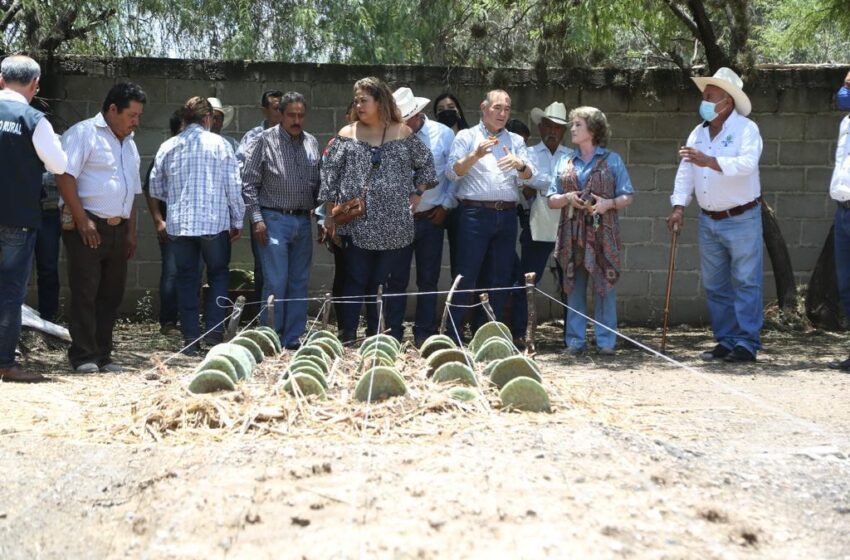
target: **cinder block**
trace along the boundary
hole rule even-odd
[[[613,138],[608,141],[607,146],[608,149],[620,155],[624,162],[624,163],[629,164],[628,158],[630,140],[621,138]]]
[[[621,239],[624,245],[634,245],[650,243],[653,241],[653,229],[655,220],[651,218],[642,218],[636,217],[634,218],[621,218],[619,222],[620,224]]]
[[[166,139],[170,133],[169,130],[169,121],[172,115],[176,110],[180,109],[180,105],[154,102],[148,102],[145,107],[140,123],[140,128],[150,130],[154,130],[163,133]]]
[[[621,276],[616,285],[617,294],[618,298],[632,296],[644,297],[648,295],[650,273],[643,271],[629,270],[624,268],[621,272]]]
[[[801,222],[800,246],[809,247],[823,247],[830,229],[833,224],[833,220],[828,219],[822,220],[805,220]]]
[[[808,87],[798,87],[796,88],[781,90],[779,93],[779,98],[778,111],[780,114],[785,112],[810,113],[817,113],[824,107],[830,107],[833,101],[835,91],[831,89]]]
[[[806,118],[805,123],[805,138],[809,140],[828,140],[833,141],[838,137],[839,131],[839,125],[844,115],[837,115],[827,114],[825,115],[811,115]]]
[[[768,191],[777,192],[801,192],[804,188],[805,182],[803,168],[797,167],[762,167],[760,170],[760,180],[763,193]]]
[[[750,98],[754,115],[760,118],[762,114],[769,113],[777,113],[779,106],[779,91],[773,88],[761,88],[751,89],[745,86],[745,91]],[[793,110],[783,111],[783,113],[790,113],[799,112]]]
[[[799,246],[797,247],[789,247],[789,251],[794,270],[803,271],[812,271],[816,263],[821,251],[821,247],[813,246],[805,247]]]
[[[129,283],[129,267],[128,270],[128,286],[133,286],[144,289],[153,290],[158,290],[161,267],[161,263],[158,261],[154,262],[143,262],[135,263],[135,268],[137,276],[135,282]]]
[[[255,82],[250,82],[223,80],[215,83],[217,97],[221,100],[224,105],[245,106],[254,106],[259,105],[259,100],[263,90],[263,83]]]
[[[655,167],[647,165],[628,165],[626,169],[627,172],[634,188],[637,193],[655,190]]]
[[[669,194],[672,194],[674,188],[676,175],[678,171],[678,165],[674,166],[666,166],[656,167],[656,174],[655,181],[656,187],[659,192],[665,192]]]
[[[137,251],[134,260],[140,263],[149,263],[153,262],[158,263],[161,261],[161,257],[159,245],[156,237],[147,235],[148,236],[137,236]],[[145,221],[150,222],[150,220]]]
[[[655,139],[675,139],[679,145],[684,145],[688,137],[693,130],[699,123],[699,115],[687,113],[683,114],[659,115],[656,125],[656,130]]]
[[[667,251],[660,245],[655,244],[653,245],[631,245],[625,248],[625,257],[623,266],[624,270],[658,271],[667,269],[668,264]]]
[[[628,163],[633,164],[674,164],[678,163],[678,143],[676,142],[661,140],[634,140],[630,144]]]
[[[786,216],[781,217],[783,218],[777,219],[782,236],[785,241],[787,246],[794,246],[799,245],[801,224],[801,220]]]
[[[87,101],[95,103],[96,108],[95,111],[99,110],[108,92],[116,82],[113,78],[79,75],[69,75],[63,76],[59,83],[63,93],[57,96],[64,100],[70,100]]]
[[[805,180],[804,187],[806,191],[820,193],[828,197],[833,171],[833,167],[805,167]]]
[[[143,155],[152,157],[156,154],[161,144],[166,138],[166,134],[159,130],[147,129],[140,128],[135,131],[134,138],[138,151]],[[140,171],[145,173],[146,169]]]
[[[821,141],[793,142],[783,142],[780,147],[780,164],[785,165],[828,165],[830,156],[829,143]]]
[[[680,97],[680,89],[675,89],[659,90],[655,91],[648,89],[638,89],[632,93],[630,101],[630,110],[634,112],[667,112],[671,113],[678,112],[683,103]],[[687,103],[687,95],[684,102]]]
[[[53,115],[51,119],[55,132],[60,134],[75,124],[91,117],[97,113],[99,106],[87,101],[64,101],[53,104]]]
[[[623,113],[606,114],[611,130],[613,136],[621,138],[654,138],[656,117],[653,115],[639,115]]]
[[[345,108],[349,105],[353,98],[353,83],[349,84],[345,83],[328,84],[324,83],[313,83],[311,89],[312,98],[313,100],[312,107],[317,107],[334,108],[338,107]]]
[[[640,218],[665,216],[669,215],[671,208],[669,200],[669,194],[660,192],[637,192],[634,197],[632,204],[623,211],[623,215],[632,218]]]
[[[319,134],[334,134],[344,125],[340,124],[338,125],[335,120],[335,109],[316,108],[314,109],[308,109],[304,127],[314,135]]]
[[[834,206],[827,203],[827,197],[816,194],[807,194],[799,193],[793,196],[782,197],[778,199],[778,203],[774,208],[779,219],[784,220],[794,217],[799,218],[827,218]],[[827,210],[828,205],[830,210]]]
[[[785,143],[780,144],[778,141],[763,141],[763,149],[759,163],[760,167],[776,165],[779,160],[779,153],[780,147],[781,145],[784,151]]]
[[[167,80],[163,78],[143,77],[135,77],[131,80],[141,87],[145,93],[147,100],[146,106],[152,103],[165,103],[167,96]],[[106,97],[106,91],[104,91],[102,97]]]
[[[752,117],[752,119],[758,126],[763,139],[802,140],[805,124],[807,118],[801,115],[779,114],[760,114]]]
[[[600,89],[594,88],[581,88],[580,101],[581,105],[595,107],[606,113],[624,113],[629,111],[629,101],[632,94],[624,88],[613,88],[609,87]]]
[[[216,91],[215,82],[203,80],[193,80],[169,79],[166,88],[166,96],[165,103],[181,106],[189,99],[194,96],[208,97],[212,97],[216,96]]]

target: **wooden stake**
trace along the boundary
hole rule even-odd
[[[240,321],[242,312],[246,301],[245,297],[240,295],[235,302],[232,315],[226,327],[223,339],[225,342],[231,340],[235,337]]]
[[[489,294],[485,293],[481,293],[479,297],[485,310],[491,319],[489,320],[496,320],[495,315],[489,301]]]
[[[536,282],[536,273],[530,272],[525,274],[525,289],[526,293],[528,317],[526,337],[526,353],[533,353],[536,351],[535,340],[537,321],[536,303],[534,298]]]
[[[377,313],[378,315],[377,333],[383,333],[383,307],[382,303],[383,289],[383,285],[379,285],[378,288],[376,298]]]
[[[463,278],[462,275],[458,275],[454,280],[452,285],[450,289],[445,303],[440,326],[439,330],[439,334],[444,334],[446,329],[447,322],[449,310],[449,304],[452,303],[452,299],[455,291]]]
[[[275,296],[272,294],[270,294],[267,299],[267,304],[266,308],[267,316],[267,325],[273,329],[275,328],[274,320],[275,318]]]
[[[677,239],[679,234],[678,224],[674,224],[671,243],[666,294],[663,321],[661,346],[660,350],[662,354],[666,352],[666,343],[668,326],[669,310],[675,264]]]
[[[322,330],[327,330],[329,322],[332,305],[331,301],[332,293],[325,293],[324,296],[325,298],[324,303],[322,325]]]

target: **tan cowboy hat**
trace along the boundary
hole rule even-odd
[[[539,124],[540,120],[545,118],[559,125],[567,125],[567,111],[565,105],[559,102],[554,102],[542,110],[536,107],[532,109],[530,116],[533,123],[535,124]]]
[[[752,109],[751,102],[747,95],[743,91],[743,81],[734,71],[726,67],[720,67],[712,77],[693,77],[691,78],[700,90],[703,91],[707,85],[713,85],[722,89],[726,92],[733,98],[736,110],[743,116],[749,115]]]
[[[211,97],[207,98],[208,102],[212,105],[213,111],[217,111],[223,114],[224,119],[223,120],[222,130],[227,128],[231,122],[233,118],[234,114],[234,108],[231,106],[223,106],[222,102],[217,98]]]
[[[393,94],[393,96],[401,114],[402,120],[406,120],[414,116],[420,112],[430,103],[430,99],[419,97],[415,97],[411,89],[407,87],[403,87],[396,90]]]

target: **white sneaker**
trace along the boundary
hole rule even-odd
[[[124,373],[124,368],[120,365],[114,362],[111,362],[99,368],[101,373]]]
[[[84,363],[73,369],[77,373],[83,373],[87,374],[92,373],[98,373],[101,369],[94,363]]]

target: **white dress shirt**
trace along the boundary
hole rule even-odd
[[[681,160],[675,180],[673,193],[670,200],[673,206],[687,206],[695,194],[700,208],[710,211],[722,211],[752,202],[761,195],[758,163],[763,149],[762,139],[757,124],[733,110],[719,133],[712,141],[707,123],[701,123],[689,135],[686,145],[695,148],[709,156],[715,157],[722,173],[706,167],[699,167],[685,160]]]
[[[430,150],[433,156],[434,163],[438,184],[434,187],[425,191],[417,207],[417,212],[427,211],[439,205],[452,209],[457,204],[448,188],[450,182],[446,177],[446,173],[453,140],[455,135],[452,129],[438,122],[430,120],[423,114],[424,122],[417,134],[419,138]]]
[[[517,202],[518,175],[516,170],[502,171],[498,166],[497,161],[509,153],[516,155],[529,167],[533,177],[537,170],[529,159],[523,137],[503,129],[495,135],[499,141],[487,155],[477,161],[464,176],[460,177],[453,170],[455,164],[476,149],[479,144],[491,136],[482,121],[477,126],[459,131],[452,144],[446,175],[449,180],[455,182],[455,195],[459,200],[498,201]]]
[[[75,177],[77,184],[77,193],[82,205],[85,210],[101,218],[118,217],[129,218],[135,195],[142,193],[140,173],[140,157],[131,133],[122,143],[114,134],[101,113],[97,115],[74,125],[62,136],[62,142],[68,157],[67,173]]]
[[[534,167],[535,171],[534,175],[529,179],[522,182],[522,185],[533,188],[539,192],[535,195],[546,195],[551,187],[556,166],[560,159],[571,154],[572,150],[562,145],[558,145],[554,154],[549,149],[542,141],[528,149],[528,156]],[[526,200],[520,191],[518,198],[523,208],[528,209],[532,201]]]
[[[842,119],[839,130],[839,135],[835,158],[835,166],[830,185],[830,195],[832,199],[842,202],[850,200],[850,156],[850,142],[848,142],[848,134],[850,134],[850,114]]]
[[[33,146],[38,156],[44,164],[47,171],[56,174],[64,174],[67,164],[67,157],[52,126],[47,118],[40,118],[33,132],[32,139]],[[27,105],[29,104],[24,96],[10,89],[0,90],[0,101],[18,102]]]

